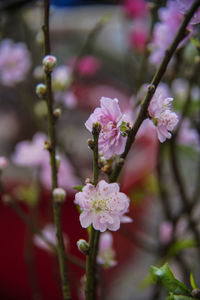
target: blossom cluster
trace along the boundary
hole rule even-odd
[[[120,227],[120,222],[127,222],[127,218],[123,214],[127,213],[129,205],[129,198],[123,193],[119,191],[119,185],[116,183],[112,183],[110,184],[102,180],[95,186],[91,184],[84,185],[82,192],[78,192],[75,196],[75,203],[80,206],[82,211],[80,215],[80,222],[82,227],[86,228],[92,224],[95,229],[103,232],[108,229],[112,231],[117,231]]]

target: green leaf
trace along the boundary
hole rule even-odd
[[[191,271],[190,276],[190,283],[193,289],[196,289],[197,287],[195,282],[194,277],[193,271]]]
[[[190,297],[182,295],[170,295],[170,296],[165,299],[168,300],[197,300],[197,298]]]
[[[175,278],[168,264],[167,263],[160,267],[160,268],[153,266],[151,268],[150,273],[154,282],[158,282],[160,281],[162,285],[166,288],[169,293],[171,292],[176,295],[180,295],[191,296],[191,292],[188,287],[181,282]]]
[[[173,257],[177,255],[181,251],[188,248],[192,248],[196,247],[197,243],[195,240],[196,239],[180,239],[178,240],[174,243],[173,244],[170,248],[168,252],[168,257]]]
[[[77,190],[82,192],[83,186],[81,185],[79,186],[74,186],[73,189]]]

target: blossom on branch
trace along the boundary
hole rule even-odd
[[[158,10],[158,14],[160,22],[156,23],[154,29],[153,35],[153,39],[151,44],[152,52],[150,56],[150,62],[156,66],[161,62],[164,56],[165,52],[173,40],[177,32],[184,17],[179,8],[179,5],[177,1],[169,0],[166,7],[162,7]],[[187,34],[185,38],[181,42],[179,45],[179,48],[183,46],[189,39],[194,31],[194,27],[191,25],[195,23],[190,22],[190,23],[187,27]]]
[[[148,108],[148,111],[149,115],[154,122],[154,123],[157,127],[157,131],[158,139],[161,141],[159,142],[163,142],[167,139],[171,139],[171,133],[168,131],[172,131],[174,129],[178,122],[178,117],[176,113],[171,111],[171,104],[173,100],[173,98],[168,97],[166,98],[160,91],[162,90],[157,90],[159,91],[156,91],[152,99]]]
[[[100,108],[96,108],[89,118],[86,122],[85,125],[88,130],[92,133],[93,124],[97,122],[101,124],[101,131],[99,137],[99,149],[102,153],[105,158],[110,159],[114,155],[119,155],[124,152],[127,137],[128,123],[128,116],[127,116],[121,112],[117,99],[113,99],[102,97],[100,100],[101,106]]]
[[[92,224],[95,229],[103,232],[108,229],[113,231],[117,231],[120,227],[120,222],[122,221],[124,214],[128,211],[129,203],[129,198],[123,193],[119,192],[119,185],[116,183],[112,183],[110,184],[102,180],[95,186],[91,184],[87,184],[83,189],[82,192],[78,192],[75,196],[75,203],[80,206],[82,212],[80,216],[80,222],[82,227],[86,228]]]
[[[47,223],[42,230],[41,233],[45,240],[40,236],[35,234],[33,237],[33,241],[34,245],[41,249],[46,251],[50,253],[52,253],[52,249],[53,250],[46,242],[47,241],[56,247],[57,242],[56,235],[56,229],[55,225],[51,223]],[[66,234],[64,232],[64,245],[66,249],[69,247],[69,240]]]

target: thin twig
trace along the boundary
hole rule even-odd
[[[61,214],[61,204],[53,200],[53,208],[54,220],[56,229],[57,243],[57,250],[59,265],[61,279],[63,298],[65,300],[71,299],[69,282],[67,268],[67,262],[65,252],[63,235],[62,231]],[[52,190],[58,187],[57,175],[56,156],[56,142],[55,123],[55,119],[53,113],[53,103],[54,103],[52,91],[51,72],[45,70],[45,78],[47,90],[46,95],[47,104],[48,112],[48,133],[50,141],[50,150],[49,148],[52,180]],[[44,37],[44,55],[50,55],[51,50],[50,43],[49,18],[49,11],[50,5],[49,0],[44,0],[44,23],[43,27]]]

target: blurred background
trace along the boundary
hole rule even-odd
[[[76,250],[76,243],[79,238],[87,238],[87,232],[80,227],[77,210],[74,204],[74,186],[84,184],[86,178],[92,178],[92,154],[87,145],[87,139],[91,137],[84,125],[90,114],[99,104],[100,97],[118,98],[121,110],[128,115],[133,123],[138,110],[138,104],[142,101],[146,88],[145,84],[150,83],[157,66],[149,59],[152,49],[153,27],[160,20],[157,11],[167,1],[120,1],[52,0],[50,18],[51,44],[51,53],[57,57],[57,64],[52,76],[55,101],[55,108],[61,108],[62,112],[56,124],[58,151],[61,162],[59,185],[67,190],[67,198],[63,208],[63,226],[66,237],[68,251],[83,261],[85,257]],[[9,164],[3,171],[2,180],[6,188],[21,208],[41,230],[53,222],[50,197],[50,173],[46,151],[41,147],[47,138],[47,114],[45,101],[37,96],[35,90],[36,85],[44,82],[42,66],[43,52],[43,34],[41,28],[43,24],[42,1],[0,0],[0,74],[0,155],[7,158]],[[174,224],[161,200],[163,183],[169,193],[172,215],[178,213],[181,208],[179,194],[172,178],[169,159],[170,145],[159,145],[155,128],[147,119],[143,125],[132,148],[120,179],[121,189],[131,198],[130,216],[134,219],[133,223],[122,225],[120,231],[113,234],[117,265],[112,268],[102,271],[100,299],[130,300],[165,299],[166,294],[157,287],[150,285],[149,272],[150,266],[168,257],[177,276],[188,283],[189,263],[194,250],[194,243],[184,247],[179,245],[171,250],[173,244],[171,232],[181,240],[182,236],[191,237],[184,214]],[[12,209],[1,202],[0,207],[0,235],[1,239],[0,258],[0,299],[4,300],[47,300],[61,299],[57,263],[53,254],[34,242],[34,235]],[[197,173],[199,169],[199,78],[194,73],[194,59],[199,53],[191,39],[186,46],[178,51],[164,78],[163,89],[168,90],[171,97],[175,97],[174,106],[180,116],[187,95],[191,99],[188,120],[192,120],[188,140],[176,141],[182,174],[187,183],[187,189],[199,197]],[[69,262],[69,271],[73,292],[73,299],[82,299],[84,269]],[[105,178],[110,166],[102,166],[102,178]],[[184,254],[177,252],[180,247],[184,248]],[[180,64],[180,56],[184,63]]]

